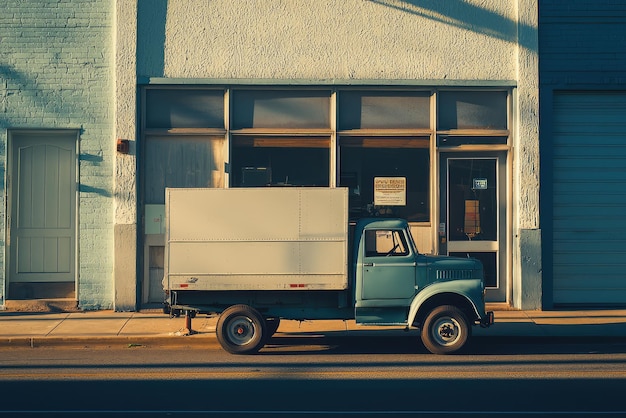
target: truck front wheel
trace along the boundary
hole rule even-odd
[[[465,344],[469,338],[470,330],[467,319],[463,312],[455,306],[443,305],[432,310],[426,317],[422,325],[421,332],[422,341],[425,347],[433,354],[449,354],[459,351]]]
[[[263,347],[266,330],[265,321],[258,311],[251,307],[246,305],[235,305],[228,308],[222,312],[217,322],[216,329],[217,339],[224,350],[233,354],[250,354],[255,353]]]

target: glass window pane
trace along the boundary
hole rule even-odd
[[[329,186],[330,138],[271,138],[235,137],[232,142],[231,161],[231,186],[236,187],[288,186]]]
[[[391,136],[387,137],[368,137],[357,136],[353,137],[340,137],[340,146],[345,147],[380,148],[422,148],[429,149],[430,145],[430,138],[426,137],[417,138],[415,137],[395,137]]]
[[[224,92],[220,90],[161,89],[146,89],[146,128],[224,128]]]
[[[330,91],[302,91],[234,90],[232,96],[233,103],[232,120],[233,129],[256,128],[289,128],[293,129],[304,128],[321,129],[330,127]]]
[[[491,92],[479,91],[469,91],[451,92],[445,91],[439,93],[438,102],[439,118],[438,130],[465,129],[496,129],[503,130],[507,129],[507,92],[503,91],[495,91]]]
[[[339,129],[343,130],[376,128],[381,129],[387,129],[430,128],[430,93],[426,92],[356,91],[341,91],[338,98],[339,106]]]
[[[401,217],[414,222],[429,222],[430,205],[429,196],[430,171],[429,148],[374,148],[348,147],[342,146],[340,156],[340,174],[339,185],[349,188],[350,219],[368,216],[392,216]],[[406,206],[374,206],[374,177],[406,177]]]
[[[165,204],[165,187],[223,187],[223,137],[169,136],[150,136],[146,138],[145,153],[145,181],[145,202],[149,204]]]
[[[471,145],[475,144],[486,145],[506,145],[508,141],[508,136],[478,136],[474,137],[464,136],[456,136],[440,135],[438,138],[438,146],[443,147],[449,146],[450,147],[454,147],[464,145]]]
[[[497,215],[498,211],[496,165],[496,159],[448,159],[449,166],[448,170],[449,182],[448,186],[449,236],[450,241],[486,240],[495,241],[497,237]]]
[[[366,255],[367,257],[394,256],[405,256],[409,254],[408,246],[403,231],[397,230],[367,230],[365,233],[365,241]]]

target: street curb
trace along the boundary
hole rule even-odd
[[[54,336],[12,337],[0,338],[0,348],[29,348],[52,347],[73,347],[77,348],[104,347],[130,348],[143,346],[148,347],[189,347],[208,348],[221,347],[214,332],[207,333],[197,333],[189,335],[180,335],[168,334],[149,336],[145,335],[131,336]],[[393,336],[408,336],[408,333],[391,330],[330,331],[295,331],[276,332],[276,338],[299,338],[317,340],[352,337],[368,337],[377,336],[383,338]]]
[[[62,337],[22,337],[0,338],[0,349],[21,349],[54,348],[61,347],[66,348],[123,349],[156,348],[154,347],[167,348],[217,349],[221,347],[214,334],[204,334],[200,335],[174,336],[128,336]],[[560,344],[587,343],[609,343],[621,345],[626,344],[626,336],[614,337],[604,336],[540,335],[527,336],[517,335],[496,335],[492,336],[482,335],[473,337],[471,339],[488,341],[492,344],[539,344],[549,341]],[[288,340],[293,338],[301,339],[300,343],[305,345],[307,340],[313,343],[322,344],[326,343],[335,344],[340,340],[345,338],[374,337],[384,339],[385,335],[374,332],[356,333],[327,333],[321,332],[307,333],[278,332],[273,343],[280,345],[281,339]],[[394,337],[405,336],[409,338],[413,337],[419,339],[419,335],[413,334],[387,333],[386,337]]]
[[[113,336],[91,337],[17,337],[0,339],[0,348],[31,348],[54,347],[73,347],[77,348],[104,347],[114,348],[155,347],[189,347],[208,348],[219,347],[219,344],[214,336],[196,335],[189,335],[187,336]]]

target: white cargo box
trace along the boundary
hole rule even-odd
[[[166,240],[164,288],[172,290],[342,290],[347,288],[348,248],[348,194],[346,188],[245,188],[223,189],[187,189],[166,189]]]

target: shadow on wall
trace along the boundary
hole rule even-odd
[[[10,96],[22,94],[30,86],[35,84],[35,81],[29,78],[9,64],[0,64],[0,129],[4,129],[9,128],[9,117],[6,113],[9,108],[9,100]]]
[[[64,89],[51,85],[41,86],[38,82],[36,77],[32,77],[10,64],[0,64],[0,129],[11,129],[11,118],[24,115],[16,115],[11,106],[11,102],[21,103],[19,109],[23,110],[25,101],[29,103],[29,112],[32,116],[40,119],[49,117],[54,120],[87,120],[97,120],[103,116],[93,113],[89,107],[85,105],[85,98],[89,93],[88,89],[84,89],[81,94],[75,94],[69,89]],[[56,67],[53,63],[48,66],[54,71],[65,71],[62,66]],[[50,126],[50,128],[68,128],[66,122],[61,126]],[[21,128],[26,126],[18,126]]]
[[[42,108],[41,112],[46,115],[68,115],[80,111],[83,107],[76,104],[68,104],[68,100],[62,100],[55,98],[55,94],[62,94],[58,92],[38,88],[36,80],[28,77],[22,72],[9,65],[0,65],[0,108],[10,109],[9,97],[15,95],[22,95],[30,99],[30,103],[33,104],[32,108]],[[16,127],[11,125],[12,112],[6,113],[0,111],[0,129],[10,129]],[[103,196],[110,197],[111,193],[106,190],[81,184],[80,191],[86,193],[95,193]],[[87,154],[81,154],[80,159],[81,163],[87,162],[91,164],[100,164],[103,160],[102,156]],[[0,162],[0,187],[4,187],[3,181],[5,168],[4,164]],[[6,155],[6,143],[0,143],[0,152]],[[82,127],[79,133],[83,133]],[[16,128],[21,128],[24,126],[19,126]],[[62,106],[57,103],[63,103]]]
[[[148,75],[156,77],[165,77],[164,71],[166,27],[168,0],[152,0],[150,1],[139,1],[137,8],[137,73],[140,75]]]
[[[492,11],[469,3],[463,0],[403,0],[399,2],[394,0],[368,0],[370,2],[435,21],[519,45],[529,51],[537,53],[537,28],[523,24]],[[141,76],[164,77],[165,62],[165,47],[168,0],[138,1],[137,14],[137,74]]]
[[[532,40],[537,38],[537,28],[522,24],[494,12],[469,3],[463,0],[404,0],[400,2],[393,0],[369,0],[371,2],[446,24],[478,33],[484,34],[490,37],[517,44],[530,51],[537,52],[537,42]],[[534,34],[531,36],[521,36],[521,34]]]

